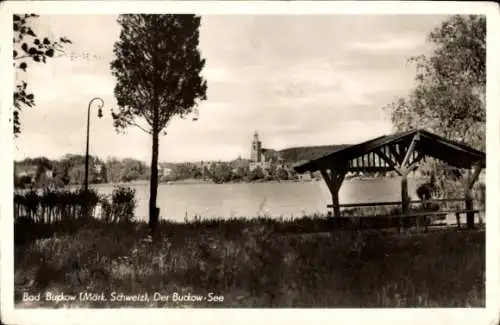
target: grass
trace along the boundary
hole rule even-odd
[[[148,240],[146,223],[130,223],[106,224],[95,219],[78,225],[56,224],[46,227],[31,238],[17,240],[26,229],[16,229],[15,264],[15,301],[18,307],[41,306],[50,308],[71,307],[219,307],[223,308],[272,307],[485,307],[485,231],[443,230],[399,235],[386,231],[336,231],[318,234],[284,234],[288,230],[314,230],[314,223],[318,216],[294,220],[274,220],[266,218],[219,220],[196,220],[183,223],[162,222],[155,240]],[[42,301],[46,292],[78,295],[83,292],[104,294],[109,300],[64,302]],[[207,296],[209,292],[223,297],[223,302],[188,302],[172,301],[172,294]],[[133,295],[148,293],[149,302],[111,302],[111,292]],[[23,293],[35,294],[42,293],[41,302],[22,302]],[[170,296],[170,301],[152,301],[154,291]]]

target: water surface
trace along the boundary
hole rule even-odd
[[[268,216],[279,217],[299,217],[305,214],[325,213],[327,204],[331,204],[331,195],[324,181],[312,181],[310,182],[253,183],[216,184],[159,184],[157,206],[159,206],[161,218],[182,221],[186,217],[191,218],[195,216],[220,218]],[[340,203],[352,203],[386,201],[399,201],[401,194],[399,178],[388,178],[384,179],[353,179],[344,181],[339,194]],[[136,215],[142,219],[146,219],[148,214],[149,186],[147,183],[130,185],[136,189],[137,208]],[[420,182],[410,178],[408,182],[409,193],[412,198],[416,200],[415,189]],[[111,193],[114,185],[98,185],[94,187],[101,193]]]

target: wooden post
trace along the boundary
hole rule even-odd
[[[339,197],[338,195],[342,184],[345,178],[345,176],[347,172],[347,166],[346,168],[347,163],[343,166],[339,168],[334,172],[333,168],[330,171],[330,179],[332,180],[334,188],[334,192],[332,194],[332,201],[334,205],[334,214],[337,218],[341,216],[340,209],[339,201]]]
[[[331,193],[332,199],[332,201],[334,217],[340,217],[341,214],[340,209],[339,200],[338,191],[336,191]]]
[[[475,214],[471,211],[474,207],[472,195],[472,188],[478,177],[482,169],[482,165],[479,163],[475,163],[472,167],[473,170],[468,172],[465,182],[465,209],[470,211],[466,213],[466,219],[467,229],[474,229],[474,218]]]
[[[404,155],[402,149],[399,152],[403,158],[400,165],[401,183],[401,190],[402,208],[403,220],[405,220],[408,214],[409,210],[409,202],[408,187],[407,176],[416,165],[409,164],[410,158],[413,156],[417,143],[420,139],[418,132],[414,136],[411,142]],[[420,230],[419,216],[417,218],[417,229]]]
[[[468,210],[473,210],[474,207],[473,202],[473,201],[470,189],[468,190],[466,190],[465,199],[465,209]],[[472,212],[467,212],[466,215],[466,219],[467,229],[473,229],[474,227],[474,213]]]
[[[407,174],[403,174],[401,180],[401,190],[402,208],[402,212],[403,214],[407,214],[408,212],[408,191]]]
[[[340,217],[340,209],[339,198],[338,194],[346,173],[346,166],[335,169],[331,169],[329,174],[326,169],[320,169],[321,174],[327,185],[330,191],[332,198],[332,204],[334,212],[334,217]]]
[[[332,197],[332,204],[334,212],[334,217],[336,217],[340,215],[340,210],[338,197],[338,193],[336,190],[332,180],[330,176],[326,170],[322,168],[321,170],[320,168],[320,172],[324,180],[328,187]]]
[[[407,175],[408,174],[404,173],[401,176],[401,200],[402,214],[403,216],[400,223],[402,227],[404,225],[404,221],[408,213],[408,190]]]

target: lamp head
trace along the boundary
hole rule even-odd
[[[195,108],[194,111],[194,116],[192,118],[193,121],[197,121],[199,116],[199,112],[198,108]]]
[[[98,118],[102,118],[103,117],[102,110],[100,107],[98,110]]]

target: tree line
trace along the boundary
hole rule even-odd
[[[36,187],[79,185],[84,183],[85,171],[85,155],[79,155],[67,154],[62,159],[56,160],[51,160],[44,157],[32,158],[28,158],[15,163],[15,171],[14,180],[16,188],[25,188],[33,185]],[[121,159],[115,158],[109,158],[105,161],[95,156],[89,156],[89,184],[110,183],[120,183],[141,180],[148,180],[150,173],[150,168],[143,162],[139,160],[130,158]]]
[[[180,164],[174,167],[169,175],[165,175],[160,178],[161,181],[175,181],[187,179],[199,179],[216,183],[241,182],[270,181],[275,181],[294,180],[299,178],[291,166],[279,166],[275,164],[271,164],[268,169],[257,166],[250,168],[250,163],[247,161],[236,160],[228,162],[212,162],[207,164],[199,165],[189,163],[185,164]]]
[[[39,187],[75,185],[84,183],[85,171],[85,155],[78,155],[68,154],[59,160],[51,160],[45,157],[29,158],[14,163],[14,184],[16,188],[26,188],[32,186]],[[97,157],[89,156],[89,183],[100,183],[107,182],[106,163]]]
[[[290,166],[280,166],[272,164],[266,169],[259,166],[250,169],[250,162],[241,158],[226,162],[222,161],[201,163],[173,163],[163,164],[159,170],[159,178],[160,182],[180,181],[190,179],[206,181],[216,183],[239,182],[296,180],[298,176]],[[14,180],[16,188],[26,188],[34,186],[39,188],[53,186],[58,187],[62,186],[83,184],[85,172],[85,155],[66,154],[61,160],[51,160],[45,157],[29,158],[15,162],[15,171]],[[124,183],[136,181],[149,180],[151,171],[150,167],[144,162],[138,159],[128,158],[121,159],[113,157],[104,160],[98,157],[90,156],[89,161],[89,184],[110,183]]]

